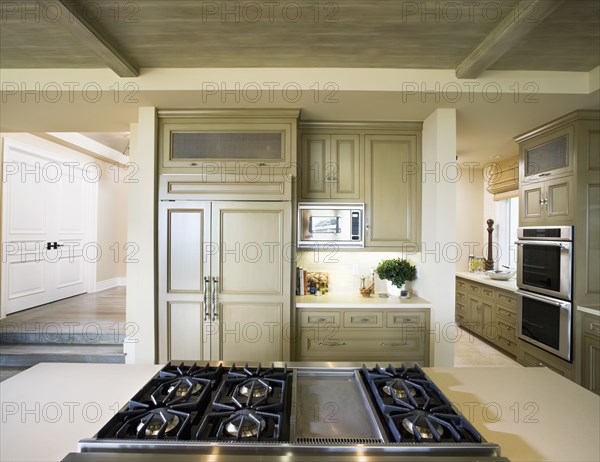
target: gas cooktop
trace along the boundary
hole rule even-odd
[[[93,438],[79,441],[81,455],[96,453],[165,454],[225,454],[284,455],[324,453],[331,455],[351,455],[359,451],[363,454],[423,457],[428,456],[458,458],[462,460],[502,460],[499,446],[488,441],[464,418],[417,364],[411,366],[393,365],[356,368],[270,367],[215,363],[169,363],[155,376],[118,412],[107,422]],[[64,460],[82,460],[72,454]]]

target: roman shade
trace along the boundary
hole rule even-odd
[[[490,164],[486,169],[487,187],[487,191],[494,195],[494,200],[502,200],[513,197],[518,196],[519,180],[519,163],[518,156],[514,156],[496,163]]]

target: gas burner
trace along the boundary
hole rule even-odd
[[[255,378],[252,378],[241,384],[237,388],[237,394],[247,397],[251,395],[255,398],[261,398],[266,396],[272,393],[273,388],[270,386],[263,380]]]
[[[442,437],[444,432],[443,427],[432,419],[432,415],[425,411],[415,410],[408,416],[402,419],[401,423],[403,428],[412,435],[420,438],[424,440],[438,440]],[[418,431],[418,436],[416,434]]]
[[[392,393],[396,398],[401,399],[405,399],[408,395],[406,390],[408,390],[411,396],[416,396],[417,392],[415,388],[405,381],[401,379],[396,379],[387,382],[382,388],[383,393],[391,397]]]
[[[283,368],[275,368],[273,365],[269,368],[263,368],[259,363],[256,368],[249,367],[247,363],[243,368],[237,368],[234,363],[228,371],[228,378],[250,378],[254,377],[259,378],[281,380],[286,380],[289,374],[287,369],[287,365]]]
[[[162,429],[164,428],[162,435],[168,436],[180,425],[180,418],[176,415],[164,409],[154,409],[145,417],[141,418],[137,428],[138,435],[141,431],[146,436],[158,436]]]
[[[175,389],[175,396],[180,397],[186,396],[191,388],[191,395],[197,395],[203,390],[203,385],[196,380],[192,380],[192,379],[188,377],[184,377],[171,385],[168,389],[168,393],[171,394]]]
[[[202,366],[198,366],[195,362],[191,365],[186,365],[183,363],[176,365],[169,363],[159,372],[159,379],[169,380],[176,379],[188,380],[193,379],[201,379],[210,380],[213,386],[216,386],[220,380],[223,373],[223,369],[221,365],[212,368],[209,364]]]
[[[265,420],[260,416],[248,409],[244,409],[237,412],[226,421],[225,429],[225,433],[232,437],[245,438],[250,438],[257,437],[259,433],[263,432],[266,426]]]

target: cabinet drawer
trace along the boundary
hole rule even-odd
[[[499,335],[512,341],[516,341],[516,327],[514,323],[506,322],[503,320],[497,318],[497,324]]]
[[[312,326],[328,324],[338,326],[340,325],[340,312],[318,311],[311,311],[309,312],[302,312],[301,314],[300,325],[304,327],[308,326]]]
[[[425,320],[425,313],[405,312],[388,312],[386,315],[386,327],[401,327],[409,325],[421,327],[424,326]]]
[[[509,305],[515,310],[516,302],[516,295],[511,293],[501,292],[497,292],[497,299],[498,301],[506,304]]]
[[[459,303],[457,302],[455,306],[456,308],[456,313],[466,316],[467,314],[467,308],[465,304]]]
[[[512,354],[516,354],[517,343],[514,337],[507,336],[505,337],[501,332],[497,338],[495,343],[502,348],[512,353]]]
[[[600,317],[584,314],[582,320],[583,324],[582,325],[582,331],[593,336],[600,336]]]
[[[468,289],[470,293],[475,294],[480,294],[481,292],[481,287],[478,285],[473,283],[469,283],[468,285]]]
[[[505,305],[500,304],[496,304],[496,315],[501,318],[503,318],[510,323],[513,324],[516,322],[516,312],[514,307],[510,307]]]
[[[456,279],[456,286],[457,290],[461,289],[462,290],[466,290],[467,288],[467,282],[461,279]]]
[[[465,303],[466,302],[467,296],[465,292],[460,291],[456,291],[456,301],[461,303]]]
[[[485,286],[483,286],[479,289],[481,290],[481,295],[492,298],[495,298],[496,293],[495,290]]]
[[[336,335],[335,338],[325,339],[319,339],[308,336],[303,339],[300,353],[302,357],[322,358],[329,361],[336,360],[362,360],[366,358],[423,358],[425,354],[425,342],[423,336],[410,336],[395,338],[361,338],[345,335]]]
[[[525,366],[532,367],[546,367],[561,375],[566,377],[568,376],[567,372],[559,368],[558,368],[551,364],[527,352],[523,352],[522,356],[521,361]]]
[[[466,323],[466,319],[465,315],[460,313],[457,311],[455,315],[455,318],[457,323],[462,326]]]
[[[383,316],[382,312],[366,311],[360,312],[352,311],[344,312],[344,327],[349,328],[374,328],[383,327]]]
[[[557,373],[571,380],[575,380],[575,369],[574,365],[554,356],[549,353],[521,340],[518,340],[518,361],[525,366],[536,367],[542,366],[552,370]]]

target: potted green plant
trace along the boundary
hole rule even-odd
[[[401,298],[409,298],[410,296],[408,290],[404,287],[406,282],[416,279],[416,267],[407,260],[402,258],[397,258],[393,259],[387,259],[380,262],[375,270],[375,272],[380,279],[389,281],[394,286],[400,290],[399,294]]]

